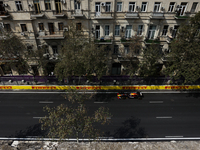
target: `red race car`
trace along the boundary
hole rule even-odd
[[[135,92],[127,93],[121,92],[123,93],[117,93],[118,100],[119,99],[125,99],[129,98],[129,99],[133,98],[136,99],[140,99],[141,100],[143,96],[142,92],[137,91],[133,91]]]

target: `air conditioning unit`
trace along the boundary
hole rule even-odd
[[[161,11],[164,11],[164,7],[161,7]]]
[[[176,8],[179,8],[179,5],[177,5]]]
[[[67,2],[64,0],[62,0],[63,4],[65,4]]]
[[[21,35],[24,36],[26,34],[23,32],[21,32]]]
[[[4,7],[7,7],[9,5],[7,4],[3,4]]]
[[[66,27],[65,26],[64,31],[68,31],[68,28]]]
[[[106,6],[106,3],[102,2],[101,1],[101,6]]]
[[[34,6],[32,4],[28,4],[28,6],[32,8]]]

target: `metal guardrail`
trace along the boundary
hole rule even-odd
[[[60,81],[55,77],[57,76],[35,76],[37,77],[29,76],[0,76],[0,84],[6,85],[11,84],[21,85],[22,84],[26,84],[30,85],[35,84],[45,84],[52,85],[50,84],[59,85],[182,85],[184,81],[180,79],[178,80],[173,80],[169,77],[150,77],[146,78],[142,77],[119,76],[102,76],[99,80],[97,77],[93,76],[89,78],[89,77],[84,76],[80,77],[76,76],[69,78],[64,79]],[[186,85],[198,85],[200,84],[200,80],[198,80],[198,81],[194,83],[188,84]]]

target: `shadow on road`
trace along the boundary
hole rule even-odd
[[[117,99],[117,94],[105,94],[107,93],[104,94],[100,93],[96,93],[93,97],[94,100],[98,102],[108,102],[113,101]]]
[[[36,137],[46,137],[47,133],[47,131],[43,130],[41,130],[41,124],[37,123],[39,124],[36,124],[32,126],[27,127],[25,130],[16,131],[15,135],[14,137],[21,138]],[[10,136],[12,137],[14,136]]]
[[[146,134],[145,128],[141,127],[139,127],[140,121],[140,119],[138,119],[132,116],[133,117],[131,117],[123,122],[122,124],[123,124],[122,126],[115,130],[113,135],[112,136],[110,132],[106,132],[105,135],[105,137],[111,137],[111,136],[115,138],[142,138],[147,137],[147,132]]]

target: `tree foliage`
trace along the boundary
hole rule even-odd
[[[31,66],[30,63],[32,63],[36,64],[38,69],[42,67],[44,72],[45,66],[46,66],[48,61],[47,60],[44,56],[43,58],[44,51],[44,47],[39,50],[29,50],[25,44],[23,43],[22,39],[21,39],[12,33],[8,32],[4,30],[1,30],[0,49],[0,55],[1,61],[6,62],[6,66],[8,67],[15,66],[18,73],[21,74],[26,74],[28,73],[34,76],[37,74],[31,70]]]
[[[177,36],[172,42],[170,46],[171,46],[171,53],[169,54],[170,58],[170,61],[165,71],[166,74],[171,76],[175,79],[179,79],[182,78],[184,79],[184,83],[190,83],[195,82],[198,78],[199,80],[200,72],[200,67],[199,69],[200,63],[199,59],[200,57],[200,12],[193,17],[184,24],[180,26],[178,31]]]
[[[151,76],[156,76],[160,75],[160,69],[161,71],[159,60],[161,59],[162,55],[161,50],[160,52],[159,45],[157,44],[153,44],[155,43],[148,45],[147,44],[146,48],[143,49],[143,54],[142,56],[143,58],[139,65],[139,71],[138,71],[140,76],[146,77]]]
[[[125,52],[124,49],[122,49],[120,50],[122,55],[126,61],[126,63],[124,63],[125,71],[126,69],[126,74],[130,75],[131,76],[135,75],[139,67],[139,58],[138,60],[137,56],[140,55],[142,48],[142,37],[140,36],[136,36],[132,37],[130,41],[128,53]]]
[[[96,129],[94,125],[96,123],[100,123],[103,125],[109,122],[107,118],[111,116],[108,109],[103,107],[101,107],[95,111],[92,115],[88,114],[87,106],[83,103],[87,100],[91,98],[91,95],[85,95],[87,94],[82,95],[77,93],[73,91],[65,95],[66,99],[73,103],[69,105],[66,105],[62,104],[56,107],[52,108],[48,107],[49,106],[44,107],[44,111],[45,111],[49,114],[44,118],[40,119],[40,123],[42,123],[42,128],[43,130],[48,129],[48,136],[52,138],[59,138],[60,140],[72,137],[76,137],[78,142],[80,137],[87,137],[91,139],[94,139],[99,137],[101,133],[100,130]]]
[[[109,52],[105,50],[104,46],[99,46],[93,42],[93,40],[88,38],[87,36],[88,36],[85,32],[81,30],[77,30],[75,24],[74,25],[73,23],[69,25],[69,29],[70,30],[65,33],[65,39],[63,43],[63,47],[59,56],[59,61],[56,65],[55,68],[55,72],[59,79],[68,78],[72,76],[80,76],[88,74],[88,75],[93,74],[95,73],[98,77],[102,76],[104,72],[106,72],[108,67],[107,66]]]

